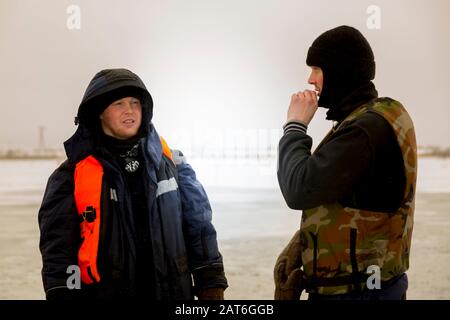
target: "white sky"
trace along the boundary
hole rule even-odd
[[[415,122],[418,145],[450,146],[450,35],[450,0],[365,1],[361,0],[330,1],[236,0],[175,0],[171,1],[105,0],[0,0],[0,85],[1,103],[0,148],[32,148],[38,145],[38,126],[45,126],[46,146],[59,147],[74,131],[73,119],[87,84],[96,72],[104,68],[127,67],[142,77],[154,99],[154,122],[159,132],[171,142],[177,130],[201,134],[210,130],[225,130],[249,128],[262,130],[279,129],[284,122],[291,93],[307,88],[308,69],[305,64],[306,52],[313,40],[325,30],[344,24],[356,27],[367,37],[374,51],[377,65],[376,85],[381,96],[388,96],[400,100],[408,109]],[[332,124],[325,120],[325,110],[321,110],[311,123],[310,132],[316,144]],[[81,8],[81,30],[69,30],[65,24],[69,16],[65,10],[72,3]],[[378,5],[381,10],[381,30],[369,30],[366,25],[368,5]]]

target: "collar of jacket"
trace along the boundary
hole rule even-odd
[[[67,157],[70,163],[74,165],[88,156],[94,153],[96,146],[91,132],[84,126],[80,124],[76,131],[68,140],[64,142],[64,146]],[[145,154],[144,157],[148,156],[152,163],[158,168],[162,158],[162,147],[159,136],[159,135],[151,122],[148,127],[148,133],[142,138],[143,148]]]
[[[350,113],[363,104],[369,101],[378,97],[378,93],[373,82],[370,81],[360,86],[353,91],[343,99],[341,103],[339,103],[334,107],[328,110],[326,119],[335,121],[340,122],[346,118]]]

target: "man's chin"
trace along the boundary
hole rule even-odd
[[[130,139],[134,137],[138,134],[138,130],[135,130],[131,131],[126,131],[122,132],[118,138],[121,140],[126,140]]]

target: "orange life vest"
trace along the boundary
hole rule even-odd
[[[101,199],[102,180],[104,172],[101,164],[94,156],[90,155],[76,164],[74,176],[74,196],[78,214],[80,221],[81,238],[82,242],[78,252],[78,264],[80,268],[82,283],[89,284],[100,281],[100,275],[97,268],[97,258],[100,233],[101,213],[100,199]],[[160,136],[163,154],[167,157],[172,160],[172,152],[164,139]]]

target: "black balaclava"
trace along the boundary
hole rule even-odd
[[[347,26],[340,26],[327,31],[320,35],[313,43],[308,51],[306,62],[308,66],[320,67],[323,72],[323,85],[318,103],[320,107],[330,109],[327,113],[327,119],[340,121],[352,110],[342,110],[349,108],[349,104],[362,103],[378,96],[372,81],[375,76],[375,65],[374,56],[370,45],[363,35],[355,28]]]

